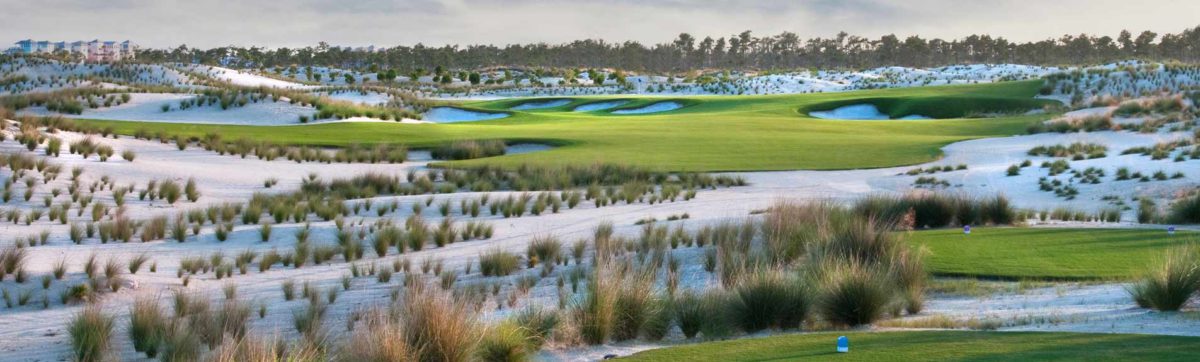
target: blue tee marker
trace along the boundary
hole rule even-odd
[[[971,233],[971,229],[970,225],[964,225],[963,229],[964,233],[964,234],[968,235]]]
[[[849,353],[849,344],[847,336],[839,336],[837,340],[837,353]]]
[[[1174,235],[1176,230],[1175,227],[1176,226],[1168,226],[1167,231],[1169,236],[1170,235]]]

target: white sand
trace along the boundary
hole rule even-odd
[[[871,104],[857,104],[839,107],[831,110],[810,112],[809,115],[816,118],[826,119],[847,120],[886,120],[893,119],[888,115],[880,112],[876,106]],[[914,114],[901,117],[896,119],[903,120],[914,120],[931,119],[928,117]]]
[[[570,99],[554,99],[556,100],[538,101],[534,101],[526,102],[510,108],[512,110],[531,110],[549,108],[558,107],[563,106],[572,102]]]
[[[617,100],[615,101],[611,101],[597,102],[585,104],[578,106],[573,109],[574,112],[586,112],[602,110],[622,106],[630,101],[624,100]]]
[[[313,87],[306,85],[272,78],[243,71],[215,66],[194,65],[189,67],[190,70],[232,83],[239,86],[256,87],[262,86],[278,88],[307,89]]]
[[[423,120],[435,123],[451,123],[490,120],[504,118],[510,115],[506,113],[490,113],[471,111],[453,107],[435,107],[424,114]]]
[[[683,107],[682,103],[674,102],[658,102],[638,108],[615,110],[610,113],[615,114],[643,114],[664,112],[678,109]]]
[[[267,99],[249,103],[244,106],[233,106],[223,110],[217,105],[194,107],[184,110],[179,109],[179,102],[195,97],[191,95],[180,94],[146,93],[132,93],[129,102],[117,106],[94,109],[85,109],[82,115],[74,116],[84,118],[129,121],[143,121],[173,123],[235,124],[244,125],[278,125],[299,124],[300,115],[311,117],[317,112],[315,108],[281,101],[271,101]],[[28,114],[47,115],[56,113],[47,111],[43,107],[35,107],[21,111]],[[164,113],[161,108],[164,104],[172,108]]]

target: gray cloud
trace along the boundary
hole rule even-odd
[[[304,46],[323,41],[341,45],[494,44],[541,42],[557,43],[583,38],[601,38],[614,42],[634,40],[649,44],[668,41],[682,31],[698,36],[728,36],[748,29],[759,35],[791,30],[804,38],[830,36],[840,31],[871,37],[888,34],[951,38],[982,32],[1021,41],[1044,39],[1070,33],[1114,34],[1122,29],[1173,32],[1200,25],[1192,14],[1200,13],[1200,1],[1182,0],[1064,0],[1032,3],[1025,0],[790,0],[739,1],[731,0],[466,0],[286,0],[264,1],[224,0],[0,0],[0,43],[26,38],[61,40],[102,38],[131,39],[146,46],[165,47],[186,43],[190,46],[208,47],[225,45]]]

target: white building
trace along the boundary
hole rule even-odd
[[[93,40],[89,41],[60,42],[40,41],[28,39],[16,42],[16,47],[12,48],[12,53],[27,54],[50,54],[61,52],[80,55],[86,60],[92,62],[109,62],[135,59],[138,47],[132,42],[127,40],[122,42]]]

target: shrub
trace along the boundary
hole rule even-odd
[[[1190,224],[1200,223],[1200,192],[1193,192],[1192,195],[1181,198],[1176,200],[1171,204],[1169,214],[1167,217],[1169,221],[1173,223]]]
[[[150,358],[155,358],[166,327],[166,318],[159,305],[157,300],[149,297],[141,297],[136,300],[131,308],[129,332],[135,351],[143,352]]]
[[[136,274],[140,269],[143,264],[148,260],[148,256],[145,254],[139,254],[132,259],[128,261],[128,269],[131,274]]]
[[[409,344],[417,353],[417,361],[470,361],[475,355],[482,331],[469,305],[457,301],[448,293],[419,285],[410,286],[397,313]]]
[[[179,200],[181,190],[177,183],[172,180],[164,180],[158,184],[158,194],[169,203],[173,204]]]
[[[532,339],[528,334],[526,329],[517,324],[510,321],[504,321],[488,329],[480,343],[478,357],[482,361],[529,361],[534,351],[531,347]]]
[[[681,331],[687,339],[693,338],[698,334],[708,315],[703,305],[700,297],[690,290],[686,290],[678,297],[673,302],[673,311],[675,315],[675,322],[679,326]]]
[[[460,141],[454,142],[448,145],[440,146],[432,149],[431,154],[434,159],[453,160],[460,160],[471,159],[504,155],[506,150],[505,142],[497,140],[470,140],[468,141]]]
[[[540,349],[543,344],[553,335],[560,322],[559,315],[556,311],[545,309],[532,307],[528,307],[514,315],[512,320],[526,330],[531,338],[530,342],[534,350]]]
[[[365,361],[375,362],[394,361],[415,361],[417,352],[409,344],[403,326],[385,315],[377,315],[372,316],[364,321],[364,328],[357,328],[351,336],[342,351],[338,356],[338,361],[352,362]]]
[[[835,325],[853,327],[865,324],[869,324],[882,317],[892,304],[895,296],[894,287],[886,274],[855,261],[828,261],[822,268],[820,283],[821,293],[817,304],[817,309],[823,319]]]
[[[68,325],[68,329],[75,360],[83,362],[102,361],[109,359],[110,343],[114,325],[114,318],[106,314],[97,305],[89,305],[76,315]]]
[[[578,305],[572,310],[580,335],[584,342],[593,345],[605,343],[613,333],[613,325],[616,319],[616,309],[617,297],[622,287],[620,271],[611,261],[599,260],[594,268],[592,278],[587,284],[584,297]]]
[[[514,254],[499,249],[495,249],[484,253],[479,256],[480,271],[483,276],[503,276],[511,274],[520,267],[520,257]]]
[[[1184,247],[1169,251],[1161,260],[1151,266],[1149,271],[1136,283],[1131,287],[1129,291],[1135,301],[1139,306],[1164,311],[1178,311],[1200,288],[1200,250],[1193,247]]]
[[[781,272],[760,271],[747,274],[732,292],[734,296],[732,306],[733,312],[741,328],[749,334],[769,328],[796,328],[806,319],[811,303],[807,291],[799,280],[784,276]]]
[[[561,254],[562,245],[558,239],[552,236],[535,236],[528,247],[527,254],[530,260],[529,263],[531,268],[539,262],[554,264]]]

